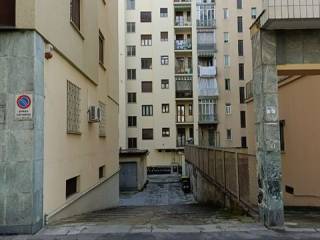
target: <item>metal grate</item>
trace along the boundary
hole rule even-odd
[[[100,114],[99,132],[99,134],[100,137],[105,137],[106,135],[106,130],[105,126],[106,120],[105,106],[106,106],[103,102],[99,102]]]
[[[71,133],[78,134],[80,133],[80,88],[75,85],[69,81],[67,81],[67,133]]]

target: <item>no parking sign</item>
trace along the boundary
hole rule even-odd
[[[20,95],[16,95],[15,108],[15,118],[18,120],[32,120],[32,94],[18,94]]]

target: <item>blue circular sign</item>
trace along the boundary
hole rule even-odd
[[[31,100],[29,96],[25,95],[22,95],[17,98],[17,103],[18,107],[22,109],[26,109],[30,107],[31,103]]]

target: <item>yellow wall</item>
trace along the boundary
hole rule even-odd
[[[280,85],[279,92],[279,110],[280,120],[285,120],[285,126],[284,130],[285,136],[285,150],[282,155],[283,179],[283,186],[287,185],[294,188],[294,195],[289,194],[284,192],[285,204],[296,206],[320,206],[319,171],[319,162],[320,150],[319,146],[320,130],[318,123],[320,120],[320,113],[318,103],[320,84],[320,76],[306,76],[285,85]],[[249,132],[248,135],[249,153],[255,153],[255,132],[254,123],[255,119],[253,109],[253,101],[248,104],[248,116],[247,120]]]

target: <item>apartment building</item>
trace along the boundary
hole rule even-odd
[[[118,27],[117,20],[118,0],[98,1],[68,0],[64,1],[47,0],[43,1],[5,0],[0,2],[0,233],[32,233],[38,231],[45,222],[93,210],[117,206],[119,197],[118,114],[119,107],[118,86],[119,73],[118,66]]]
[[[197,40],[196,23],[196,3],[189,1],[179,1],[167,0],[161,1],[135,0],[123,0],[124,25],[123,32],[123,43],[124,47],[123,54],[124,72],[122,84],[120,88],[120,99],[124,105],[120,104],[120,119],[122,119],[120,130],[120,148],[133,150],[148,150],[147,165],[164,169],[176,171],[181,164],[183,148],[187,142],[198,143],[197,60],[196,44]]]
[[[252,79],[252,49],[249,28],[256,19],[261,11],[261,1],[257,0],[244,1],[246,0],[224,1],[216,0],[216,53],[216,57],[217,79],[219,91],[219,96],[217,102],[217,112],[216,114],[218,123],[216,129],[209,138],[209,145],[221,146],[227,148],[247,148],[246,106],[245,101],[245,84]]]

